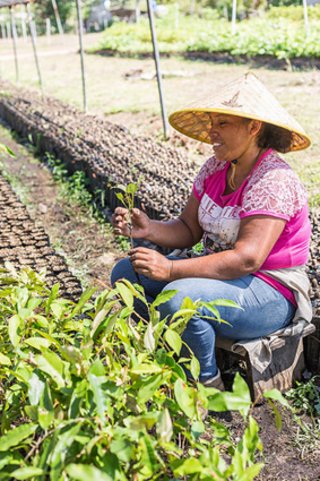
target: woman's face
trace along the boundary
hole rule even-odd
[[[256,135],[253,135],[251,126],[252,122],[251,120],[225,114],[210,114],[211,128],[209,133],[215,155],[218,160],[231,161],[235,159],[240,159],[248,150],[252,146],[252,142],[256,143]]]

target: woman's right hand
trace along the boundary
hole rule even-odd
[[[131,213],[131,218],[132,228],[130,232],[130,223],[129,212],[127,208],[121,207],[117,207],[114,212],[112,216],[112,223],[115,235],[120,235],[128,237],[139,238],[145,238],[149,235],[151,226],[151,219],[142,211],[140,209],[134,208]]]

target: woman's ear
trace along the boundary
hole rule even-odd
[[[260,133],[262,128],[263,122],[258,120],[251,120],[249,126],[249,131],[252,136],[256,136]]]

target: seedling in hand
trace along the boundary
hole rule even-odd
[[[128,210],[127,219],[128,226],[130,234],[130,242],[131,248],[134,248],[134,244],[132,234],[132,227],[133,229],[132,220],[132,211],[134,207],[135,195],[139,188],[138,184],[134,183],[130,183],[126,186],[120,184],[114,187],[122,192],[116,192],[116,196],[120,201],[124,207]]]

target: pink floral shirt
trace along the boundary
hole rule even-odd
[[[193,191],[200,204],[198,214],[200,224],[204,231],[203,241],[206,254],[232,249],[237,239],[241,219],[256,215],[264,215],[284,219],[286,223],[285,228],[262,266],[260,270],[285,268],[303,265],[307,262],[311,232],[310,222],[308,217],[307,194],[298,177],[288,164],[273,149],[268,149],[259,159],[247,178],[237,190],[227,195],[223,195],[226,187],[227,171],[230,163],[223,161],[218,161],[214,156],[208,159],[201,169],[194,182]],[[279,290],[286,298],[295,303],[292,292],[276,281],[259,271],[254,274]]]

